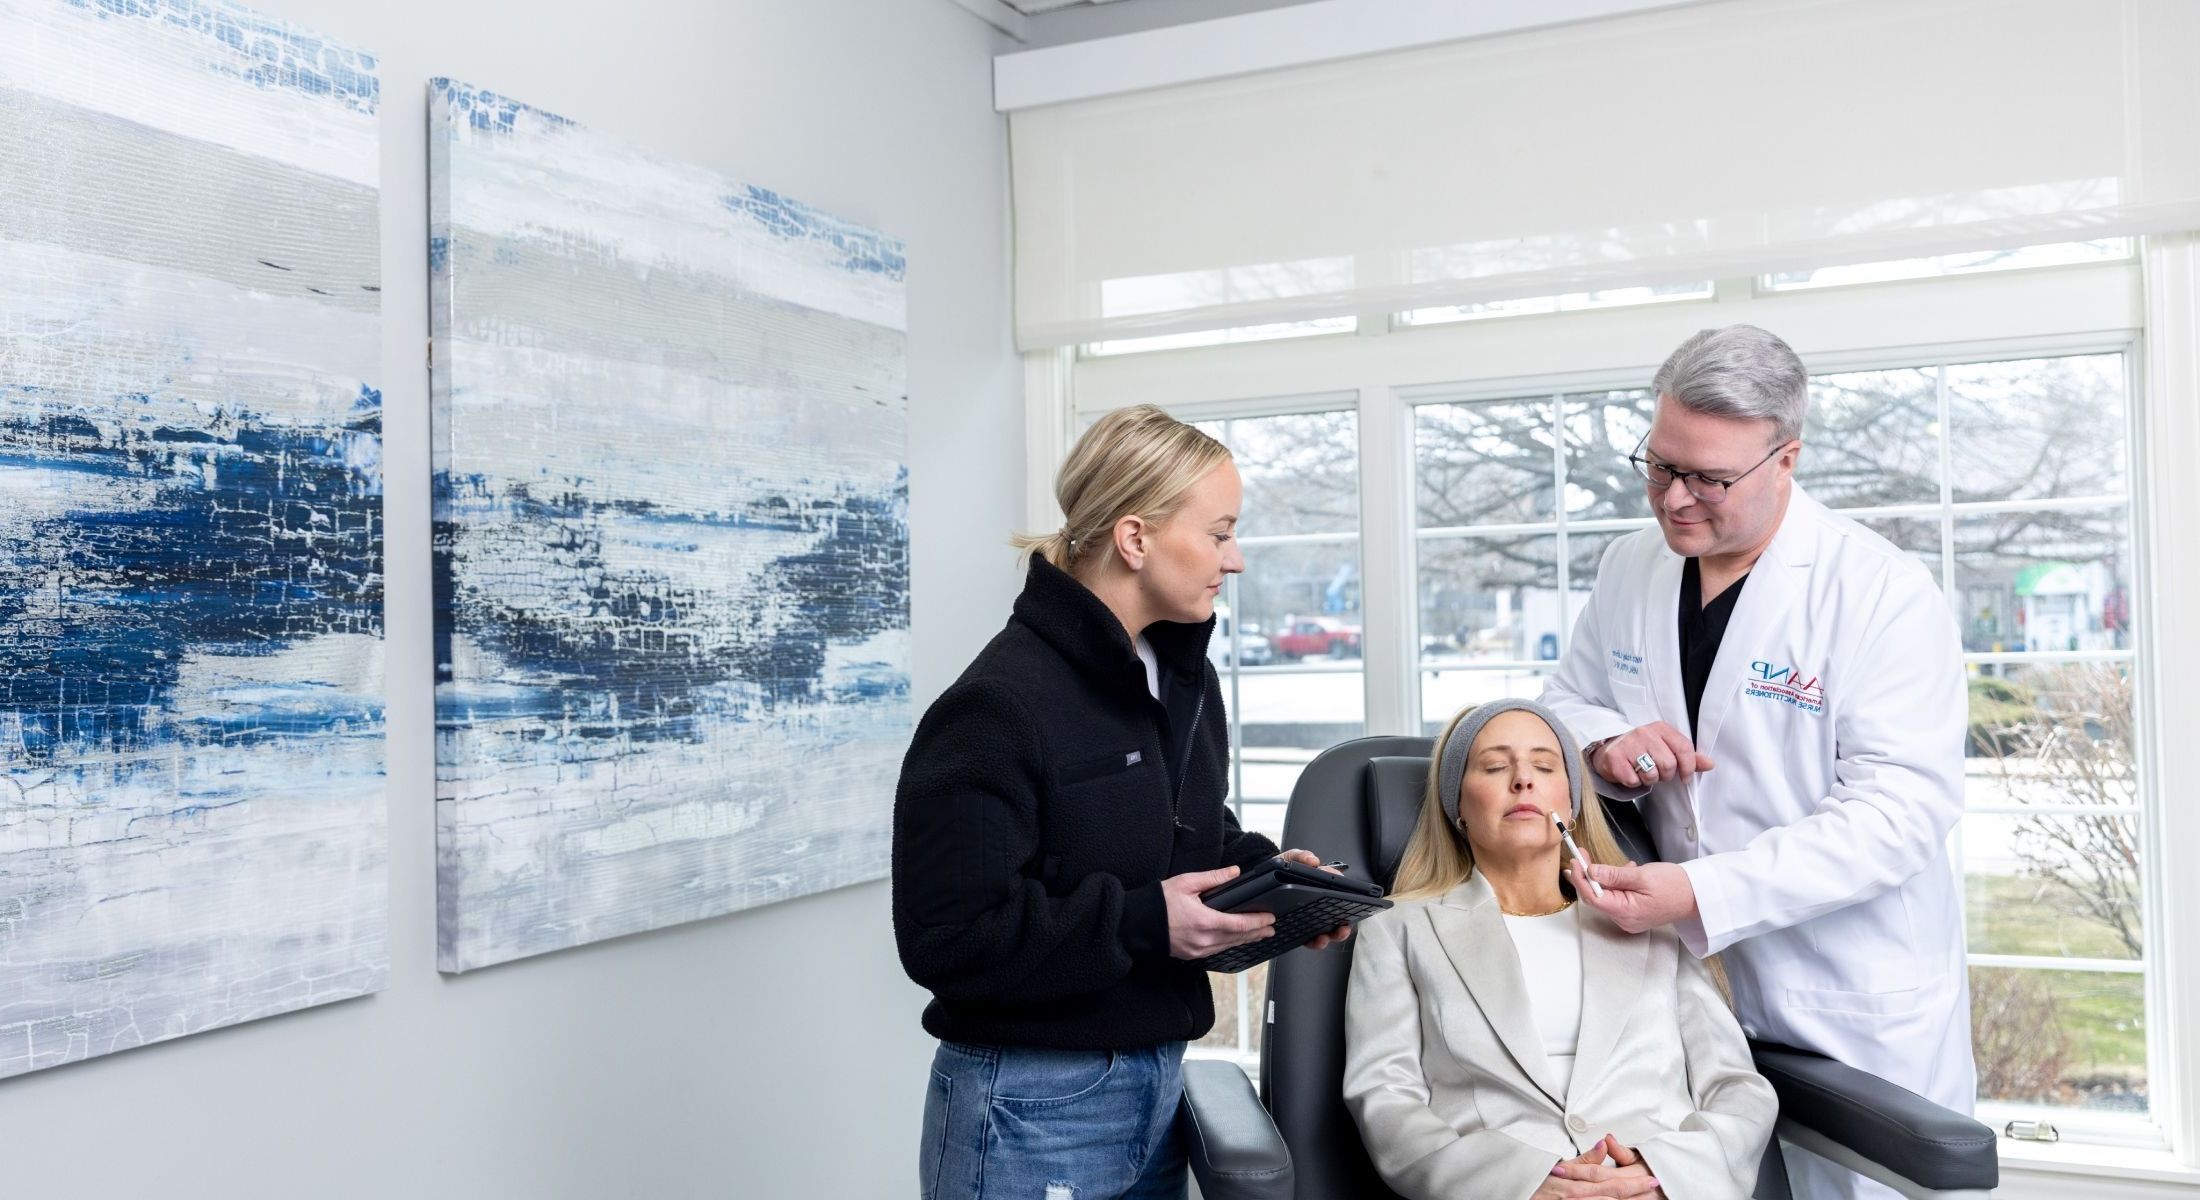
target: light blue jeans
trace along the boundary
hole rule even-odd
[[[925,1107],[919,1163],[919,1192],[923,1200],[1180,1200],[1186,1193],[1186,1154],[1174,1126],[1182,1090],[1182,1041],[1126,1051],[1062,1051],[943,1042],[935,1055]]]

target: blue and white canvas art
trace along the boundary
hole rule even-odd
[[[188,0],[0,0],[0,985],[0,1075],[10,1075],[378,990],[387,978],[382,614],[377,83],[374,58],[240,8]]]
[[[542,110],[464,84],[436,80],[430,92],[431,285],[433,289],[440,964],[455,972],[878,878],[887,871],[892,788],[910,730],[904,272],[900,242],[758,187],[654,156]]]

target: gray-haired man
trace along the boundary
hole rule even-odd
[[[1975,1097],[1961,913],[1945,841],[1961,811],[1966,694],[1957,628],[1931,577],[1914,559],[1856,522],[1830,513],[1794,483],[1807,400],[1807,374],[1792,349],[1767,331],[1740,325],[1701,332],[1678,348],[1656,375],[1657,407],[1651,430],[1633,456],[1659,527],[1622,537],[1608,550],[1566,656],[1541,697],[1580,737],[1608,794],[1639,798],[1665,863],[1594,868],[1604,894],[1579,888],[1582,899],[1634,933],[1669,926],[1697,956],[1723,952],[1738,1015],[1752,1037],[1820,1051],[1965,1113]],[[1892,1196],[1893,1192],[1800,1152],[1789,1157],[1798,1196]]]

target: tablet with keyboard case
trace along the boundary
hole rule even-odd
[[[1231,912],[1265,911],[1276,914],[1275,934],[1261,941],[1241,945],[1195,961],[1207,970],[1234,974],[1271,959],[1339,926],[1392,906],[1378,885],[1338,875],[1277,857],[1255,865],[1232,880],[1200,895],[1208,907]]]

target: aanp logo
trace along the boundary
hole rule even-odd
[[[1784,702],[1801,711],[1816,715],[1824,713],[1825,690],[1819,677],[1798,667],[1757,659],[1750,664],[1749,673],[1744,682],[1744,691],[1747,696]]]

